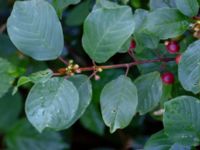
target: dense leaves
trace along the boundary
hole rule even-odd
[[[0,149],[39,150],[50,149],[54,150],[69,149],[79,149],[79,143],[90,146],[86,148],[81,145],[81,149],[96,149],[93,144],[105,143],[114,149],[176,150],[185,150],[194,149],[200,145],[200,102],[198,93],[200,92],[200,41],[200,33],[199,0],[95,0],[24,0],[22,1],[0,1],[0,82]],[[72,147],[69,147],[68,142],[72,142]],[[95,133],[90,135],[86,130]],[[25,104],[25,112],[22,110]],[[118,130],[117,134],[111,134]],[[59,130],[65,130],[60,134]],[[86,143],[89,137],[89,145]],[[97,137],[101,142],[96,141]],[[27,120],[22,118],[26,116]]]

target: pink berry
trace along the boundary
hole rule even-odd
[[[179,44],[175,41],[168,41],[165,43],[167,51],[172,54],[179,52],[180,48]]]
[[[95,77],[94,77],[96,81],[100,80],[100,76],[99,75],[95,75]]]
[[[134,39],[132,40],[131,41],[129,49],[135,49],[136,47],[136,43]]]
[[[174,82],[174,76],[171,72],[167,72],[163,74],[162,73],[161,79],[162,77],[162,81],[166,84],[173,84]]]
[[[175,59],[176,63],[179,64],[182,57],[182,55],[177,55]]]

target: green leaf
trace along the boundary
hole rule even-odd
[[[197,0],[175,0],[176,5],[179,10],[185,15],[191,17],[196,16],[198,13],[199,9],[199,5]]]
[[[16,86],[15,87],[13,91],[13,95],[17,92],[19,87],[30,82],[32,82],[36,84],[37,83],[41,82],[45,82],[49,80],[53,75],[53,74],[52,70],[48,69],[45,69],[47,70],[36,72],[37,73],[33,73],[29,76],[24,76],[20,77],[18,81]]]
[[[96,4],[94,5],[93,10],[101,8],[108,9],[113,9],[118,8],[121,6],[117,4],[117,3],[109,1],[110,0],[96,0]]]
[[[146,31],[143,30],[143,26],[145,25],[145,21],[147,17],[149,12],[145,10],[141,9],[138,9],[135,11],[134,18],[136,26],[134,36],[134,38],[137,44],[137,46],[135,50],[136,52],[140,52],[146,48],[154,49],[157,48],[158,44],[160,39],[155,35]]]
[[[200,69],[200,55],[199,50],[200,44],[200,40],[198,40],[190,45],[187,49],[182,55],[181,61],[180,61],[178,69],[178,73],[179,81],[180,81],[182,85],[185,90],[190,91],[196,94],[200,92],[200,75],[199,77]]]
[[[149,12],[147,10],[141,9],[136,9],[134,13],[135,28],[135,31],[137,31],[141,29],[143,27],[144,23],[145,20]]]
[[[138,49],[143,49],[147,48],[152,49],[156,49],[158,46],[160,40],[156,35],[143,30],[141,30],[139,31],[134,33],[135,40],[137,44],[136,50],[134,51],[138,51]]]
[[[56,10],[59,17],[62,18],[62,14],[65,8],[69,6],[70,5],[79,3],[81,0],[49,0],[52,4]]]
[[[118,52],[119,53],[126,53],[129,49],[132,38],[131,36],[122,46]]]
[[[66,80],[63,78],[53,78],[44,83],[39,83],[34,85],[29,94],[26,101],[25,108],[26,114],[29,120],[38,131],[41,132],[46,128],[51,128],[55,130],[61,130],[66,128],[76,114],[77,109],[78,111],[79,101],[79,96],[78,92],[76,88],[71,82]]]
[[[86,1],[77,6],[71,11],[69,13],[65,21],[68,26],[77,26],[82,25],[84,21],[88,15],[90,11],[90,0],[86,0]]]
[[[58,133],[51,131],[46,131],[42,133],[39,134],[28,122],[28,121],[24,119],[19,121],[18,121],[6,135],[5,142],[6,140],[6,144],[9,150],[47,150],[45,149],[52,150],[62,150],[66,148],[67,148],[67,146],[62,139],[61,135]]]
[[[1,98],[0,99],[0,132],[4,132],[8,130],[17,120],[22,109],[22,99],[20,95],[18,94],[17,94],[14,96],[12,96],[10,92],[8,93]]]
[[[0,85],[0,98],[7,92],[12,85],[14,81],[14,78],[11,73],[13,71],[13,67],[7,60],[0,58],[0,80],[1,78]]]
[[[134,30],[134,21],[132,12],[130,7],[128,6],[117,6],[119,7],[107,8],[102,8],[94,9],[89,15],[86,19],[84,23],[84,32],[82,40],[83,45],[84,49],[91,59],[95,60],[96,62],[101,63],[105,62],[111,57],[119,51],[122,46],[128,39],[130,37]]]
[[[91,104],[87,109],[83,116],[82,116],[80,120],[82,125],[87,129],[90,131],[99,135],[103,135],[104,134],[105,126],[100,113],[97,107],[93,104]]]
[[[76,113],[71,121],[68,126],[69,127],[77,121],[83,114],[86,110],[90,103],[92,98],[92,86],[90,80],[87,76],[83,75],[76,75],[68,79],[70,81],[74,84],[77,89],[79,93],[79,102],[78,111],[77,109]]]
[[[171,8],[159,8],[161,9],[156,9],[156,10],[152,12],[147,16],[147,20],[144,29],[156,35],[162,39],[166,39],[176,37],[182,34],[188,29],[189,25],[189,21],[187,17],[180,13],[177,9]]]
[[[150,0],[149,5],[151,10],[155,10],[156,9],[165,7],[170,8],[175,8],[176,7],[175,2],[174,0]]]
[[[180,150],[178,149],[183,150],[190,150],[190,147],[181,145],[179,144],[174,144],[174,143],[171,139],[171,138],[166,135],[163,130],[160,131],[151,136],[150,138],[145,145],[145,146],[144,150]]]
[[[9,18],[7,24],[8,33],[11,40],[18,49],[23,53],[37,60],[49,60],[56,59],[61,53],[63,49],[64,43],[62,28],[58,18],[54,9],[49,3],[43,0],[32,0],[28,1],[16,1],[10,17]]]
[[[178,143],[185,145],[187,145],[196,146],[200,144],[200,117],[199,119],[200,113],[200,100],[196,98],[189,96],[182,96],[169,100],[171,101],[165,103],[165,108],[164,119],[163,119],[165,131],[170,137],[171,138]]]
[[[121,128],[125,128],[129,124],[136,112],[136,110],[138,103],[138,99],[136,86],[132,83],[131,79],[123,75],[121,75],[116,79],[106,84],[102,91],[100,99],[101,109],[104,121],[107,126],[110,127],[110,132],[112,133],[116,131],[117,129]]]
[[[153,73],[146,74],[139,77],[135,80],[135,84],[137,88],[138,92],[138,111],[141,115],[145,114],[150,111],[154,109],[157,106],[161,99],[163,90],[163,86],[162,81],[160,77],[160,73],[158,72],[151,72]]]

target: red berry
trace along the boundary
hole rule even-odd
[[[136,47],[136,43],[134,39],[132,40],[131,41],[129,49],[135,49]]]
[[[167,51],[172,54],[179,52],[180,48],[179,44],[175,41],[169,41],[165,43]]]
[[[162,81],[166,84],[173,84],[174,82],[174,76],[171,72],[167,72],[163,74],[162,73],[161,79],[162,77]]]
[[[179,64],[182,57],[182,55],[177,55],[175,59],[176,63]]]

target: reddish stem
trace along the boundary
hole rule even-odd
[[[126,74],[127,73],[128,75],[129,68],[136,65],[148,63],[161,62],[166,62],[173,61],[176,59],[174,58],[156,58],[158,59],[147,60],[135,61],[135,62],[120,64],[110,65],[102,66],[98,66],[84,67],[77,69],[81,71],[79,72],[89,71],[93,71],[94,73],[93,72],[92,76],[96,74],[97,70],[95,69],[100,68],[104,70],[105,69],[110,69],[123,68],[127,68]],[[64,74],[62,74],[58,72],[59,73],[54,73],[54,76],[60,76]]]
[[[112,65],[102,66],[98,66],[99,68],[106,69],[110,69],[121,68],[125,68],[129,67],[129,68],[136,65],[148,63],[161,62],[166,62],[173,61],[176,59],[174,58],[158,58],[160,59],[147,60],[135,61],[135,62],[120,64]],[[83,71],[81,72],[86,71],[94,71],[96,68],[93,66],[89,67],[87,67],[79,68],[79,70]]]

